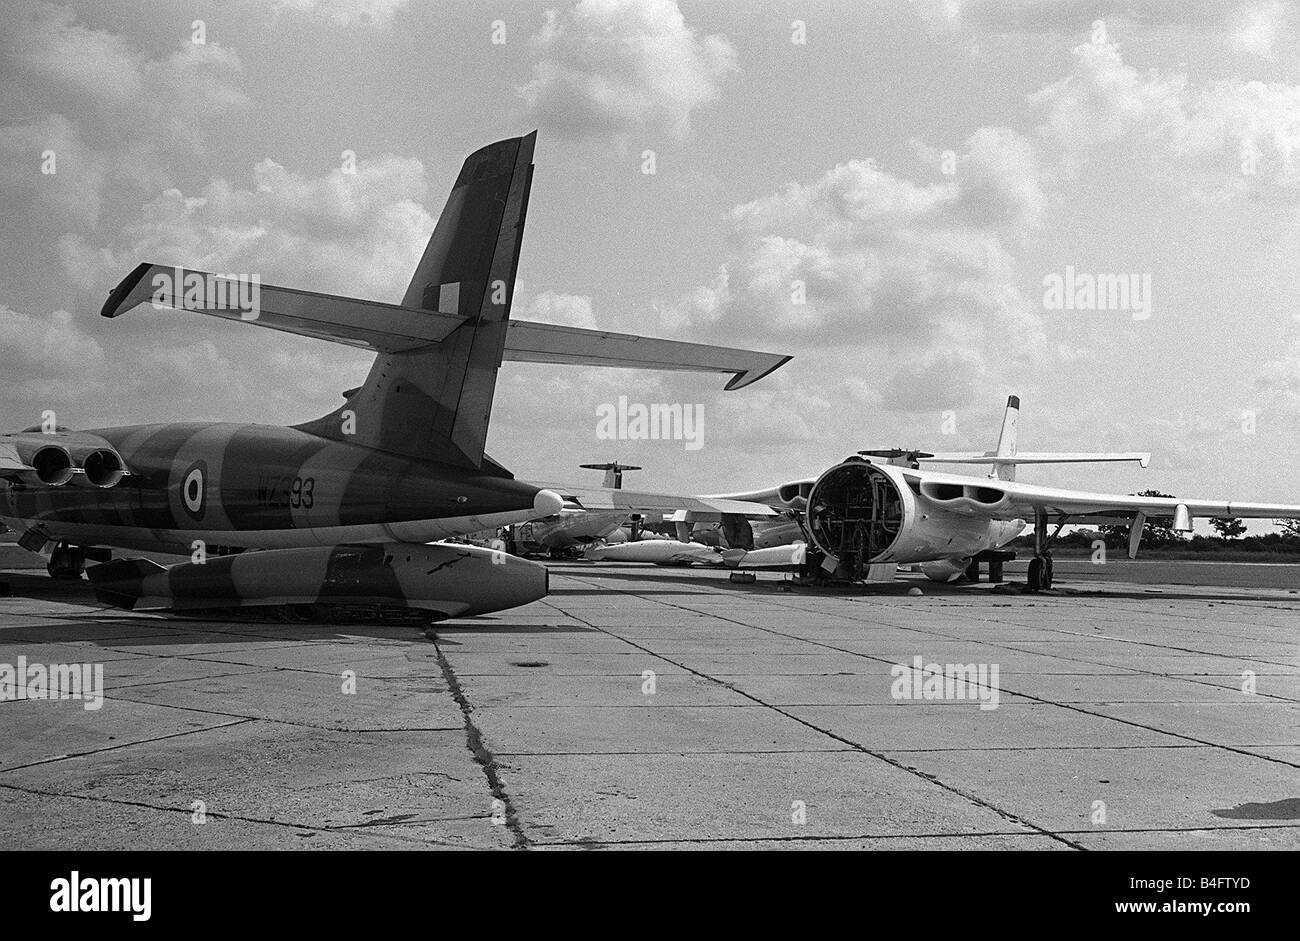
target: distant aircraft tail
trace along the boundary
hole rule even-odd
[[[642,470],[637,466],[623,465],[616,461],[610,463],[578,465],[583,469],[604,470],[605,474],[602,486],[608,489],[622,489],[623,472]]]
[[[1019,396],[1011,395],[1008,399],[996,449],[994,456],[1000,458],[1015,457],[1017,449],[1017,431],[1020,403]],[[993,466],[990,477],[1014,482],[1016,474],[1016,464],[1012,462],[996,462]]]
[[[987,452],[906,452],[909,459],[921,462],[990,465],[990,478],[1008,481],[1015,481],[1017,465],[1028,464],[1136,462],[1145,468],[1150,462],[1150,452],[1017,452],[1017,430],[1020,406],[1019,396],[1011,395],[1008,399],[996,450]]]
[[[317,435],[413,457],[480,469],[484,463],[484,449],[497,374],[502,360],[532,175],[535,133],[487,145],[466,159],[402,302],[402,306],[468,318],[439,343],[411,351],[380,353],[365,382],[337,412],[297,427]]]

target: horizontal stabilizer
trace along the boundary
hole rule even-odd
[[[110,294],[101,315],[112,319],[142,307],[190,311],[387,354],[417,351],[442,342],[469,318],[455,310],[457,298],[447,297],[445,310],[408,307],[257,283],[238,277],[145,263],[133,270]],[[503,358],[511,361],[678,371],[701,371],[733,374],[725,389],[736,390],[757,381],[789,361],[790,356],[535,322],[513,320],[508,322]]]
[[[1144,468],[1148,466],[1151,456],[1149,452],[1092,453],[1088,452],[1021,452],[1012,456],[1002,456],[988,452],[947,452],[928,454],[922,452],[915,457],[919,462],[940,463],[956,463],[982,465],[1009,464],[1103,463],[1112,462],[1137,462]]]
[[[733,377],[725,387],[728,391],[738,389],[757,381],[784,365],[792,357],[776,354],[525,321],[513,321],[507,336],[505,359],[514,361],[598,366],[625,368],[732,373]]]
[[[182,268],[144,263],[138,266],[112,291],[100,314],[111,319],[145,306],[160,310],[184,310],[236,321],[242,321],[298,335],[327,340],[379,352],[405,352],[441,341],[466,319],[460,315],[255,283],[235,277]]]

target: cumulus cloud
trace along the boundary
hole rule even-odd
[[[693,111],[718,99],[722,81],[737,68],[735,50],[723,35],[698,36],[687,24],[675,0],[583,0],[564,14],[548,9],[543,27],[530,41],[538,57],[531,81],[518,90],[531,116],[551,129],[578,136],[662,128],[679,135],[688,131]]]
[[[64,237],[59,246],[68,272],[89,282],[111,283],[140,261],[182,265],[203,270],[258,274],[263,282],[390,301],[399,299],[436,221],[422,206],[426,190],[423,166],[419,160],[386,155],[372,161],[360,161],[354,174],[337,168],[316,178],[295,173],[266,158],[254,167],[251,187],[240,188],[223,179],[213,180],[192,197],[170,188],[142,207],[138,218],[123,225],[113,245],[99,245],[79,236]]]
[[[1287,22],[1289,11],[1283,0],[1269,0],[1239,10],[1236,15],[1233,32],[1229,36],[1229,44],[1236,50],[1269,60],[1276,59],[1275,45]]]
[[[106,359],[100,344],[80,330],[69,311],[59,310],[46,317],[32,316],[0,304],[0,346],[5,356],[5,397],[11,401],[17,399],[31,403],[21,414],[40,415],[38,404],[67,394],[67,380],[73,376],[85,377],[75,388],[93,391],[101,389]]]
[[[69,8],[43,2],[26,2],[7,14],[6,30],[0,39],[0,51],[6,61],[5,79],[31,105],[75,116],[92,127],[97,141],[107,137],[114,144],[147,128],[158,147],[178,136],[182,144],[193,148],[201,138],[202,125],[249,104],[236,82],[243,67],[236,53],[215,43],[198,44],[186,41],[170,54],[155,59],[135,49],[120,35],[83,26]]]
[[[94,226],[99,219],[106,169],[104,157],[85,144],[75,126],[62,115],[50,115],[32,123],[0,126],[0,193],[4,194],[10,210],[25,206],[27,223],[31,230]]]
[[[141,261],[260,276],[264,283],[398,302],[435,224],[423,205],[426,189],[422,163],[414,159],[384,156],[357,164],[355,175],[338,169],[314,176],[297,173],[267,159],[257,164],[244,187],[217,178],[191,196],[171,188],[150,200],[103,241],[86,234],[69,234],[58,243],[64,267],[83,287],[100,295]],[[31,318],[10,323],[12,334],[25,336],[32,374],[48,384],[40,390],[13,388],[0,392],[11,411],[30,412],[32,394],[63,389],[83,415],[99,389],[112,389],[97,406],[106,410],[99,420],[107,422],[193,418],[282,422],[306,419],[334,407],[339,392],[360,382],[369,359],[346,348],[182,313],[141,310],[119,320],[102,321],[89,309],[73,322],[56,313],[51,322],[64,332],[33,346],[53,328],[34,329]],[[56,347],[67,352],[62,358],[48,354]]]
[[[43,411],[51,408],[71,428],[172,420],[255,420],[277,422],[309,418],[332,407],[339,392],[355,384],[365,369],[360,357],[329,347],[318,351],[283,348],[284,340],[268,339],[265,331],[206,325],[185,314],[147,314],[134,320],[102,322],[88,311],[77,315],[61,309],[48,314],[28,314],[0,305],[0,349],[4,350],[5,381],[0,390],[0,410],[10,428],[38,422]]]
[[[1210,198],[1271,187],[1293,191],[1300,183],[1300,86],[1233,79],[1194,88],[1183,73],[1142,72],[1125,63],[1116,44],[1085,43],[1074,48],[1075,66],[1069,75],[1032,95],[1029,102],[1043,115],[1039,135],[1054,149],[1064,171],[1073,172],[1094,153],[1120,147],[1127,163],[1145,166],[1153,177],[1180,183],[1192,194]]]
[[[1009,364],[1017,355],[1006,350],[1005,337],[1014,334],[1018,351],[1033,348],[1041,330],[1027,298],[1021,293],[1010,246],[1032,228],[1041,213],[1042,195],[1037,185],[1032,146],[1009,129],[985,128],[969,139],[952,177],[925,186],[891,174],[869,159],[844,162],[817,179],[736,207],[729,215],[731,249],[714,280],[661,311],[669,328],[776,347],[814,350],[837,366],[869,373],[887,404],[923,408],[957,400],[993,378],[980,362],[997,360]]]
[[[272,0],[272,6],[278,11],[288,11],[315,16],[329,21],[339,26],[368,25],[379,27],[388,27],[399,10],[407,5],[408,0]]]
[[[0,173],[0,192],[9,202],[10,211],[27,211],[33,218],[66,226],[94,226],[112,182],[151,189],[169,183],[177,158],[202,153],[215,119],[248,106],[248,99],[237,84],[242,66],[236,54],[215,44],[185,44],[166,56],[152,58],[132,48],[122,36],[80,24],[71,9],[42,2],[25,2],[6,12],[6,28],[0,35],[0,76],[8,100],[22,102],[27,113],[38,116],[0,125],[0,147],[7,165]],[[38,179],[40,154],[53,150],[58,162],[58,173]]]
[[[1233,4],[1224,0],[914,0],[918,13],[932,28],[951,30],[965,28],[991,33],[1073,33],[1089,28],[1093,22],[1119,20],[1152,26],[1188,27],[1201,29],[1222,28],[1225,12],[1233,10]]]
[[[552,291],[533,293],[526,286],[517,283],[512,308],[512,318],[594,330],[599,326],[593,311],[591,297]]]
[[[141,99],[144,87],[141,58],[132,51],[123,37],[107,31],[91,29],[77,22],[75,13],[69,8],[49,3],[21,3],[7,14],[5,36],[0,45],[9,61],[43,83],[104,104],[112,105]]]

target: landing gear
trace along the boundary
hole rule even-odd
[[[1030,562],[1028,573],[1028,586],[1029,591],[1047,590],[1052,587],[1052,556],[1048,554],[1043,556],[1036,556]]]
[[[1050,550],[1051,544],[1066,524],[1068,517],[1062,516],[1054,531],[1049,535],[1047,531],[1048,519],[1046,509],[1038,508],[1035,513],[1034,533],[1035,537],[1035,554],[1029,564],[1027,583],[1027,591],[1051,590],[1053,582],[1053,561]]]
[[[49,575],[55,579],[68,580],[78,580],[84,575],[86,560],[86,555],[82,547],[74,547],[64,543],[59,543],[52,553],[47,568]]]

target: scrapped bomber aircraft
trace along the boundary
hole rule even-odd
[[[771,489],[719,495],[718,499],[760,502],[784,512],[803,529],[804,542],[779,545],[790,533],[788,521],[770,520],[755,525],[750,534],[732,531],[727,552],[699,545],[626,544],[588,553],[589,558],[632,561],[705,562],[736,568],[784,568],[841,580],[876,580],[892,576],[897,564],[918,564],[925,575],[939,582],[959,580],[980,559],[999,560],[998,551],[1032,525],[1036,544],[1026,583],[1032,591],[1053,585],[1052,542],[1066,524],[1130,524],[1129,558],[1136,558],[1147,517],[1173,517],[1175,530],[1191,531],[1193,517],[1300,518],[1300,505],[1262,504],[1096,493],[1020,484],[1015,479],[1018,465],[1132,461],[1147,467],[1148,453],[1083,453],[1017,452],[1018,396],[1009,397],[998,443],[994,451],[937,453],[901,449],[861,451],[813,479],[791,481]],[[973,477],[922,469],[930,462],[989,466],[988,477]],[[678,511],[679,537],[685,544],[693,521],[689,511]]]
[[[436,541],[559,513],[565,502],[555,491],[517,480],[483,452],[497,374],[503,360],[732,373],[727,389],[739,389],[783,365],[790,357],[529,322],[509,322],[510,309],[533,170],[534,133],[487,146],[467,158],[401,304],[396,305],[270,286],[192,270],[142,263],[112,291],[101,314],[112,319],[142,307],[189,310],[371,350],[378,354],[365,382],[333,413],[292,427],[221,423],[158,424],[85,431],[39,428],[0,437],[0,521],[19,533],[21,547],[50,554],[47,568],[55,577],[81,577],[87,558],[102,562],[87,571],[102,602],[133,609],[190,611],[270,606],[293,618],[420,611],[432,618],[471,615],[526,604],[547,593],[546,568],[500,551]],[[773,514],[766,505],[604,489],[565,488],[565,494],[592,510]],[[108,560],[117,548],[189,554],[193,561],[166,568],[142,559]]]
[[[568,493],[562,485],[555,488],[564,501],[561,510],[552,516],[510,527],[508,550],[515,554],[546,553],[553,555],[571,553],[595,544],[615,544],[626,539],[620,528],[630,518],[634,527],[640,523],[641,513],[620,509],[605,511],[587,509],[577,495]],[[603,489],[622,490],[623,473],[641,470],[639,466],[625,465],[616,461],[599,464],[581,464],[580,468],[604,471]]]

